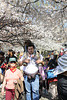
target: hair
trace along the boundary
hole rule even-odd
[[[4,56],[5,53],[2,51],[0,51],[0,55]]]
[[[34,46],[33,47],[35,50],[35,47],[31,40],[25,40],[24,46],[27,48],[23,48],[26,50],[23,51],[28,51],[28,47]]]
[[[65,44],[64,45],[67,49],[67,44]]]
[[[1,60],[0,64],[0,66],[3,62],[5,58],[4,55],[5,53],[2,51],[0,51],[0,62]]]
[[[37,51],[39,53],[40,53],[38,49]]]
[[[30,48],[32,46],[35,50],[35,47],[33,43],[31,43],[27,46],[27,50],[29,46]]]
[[[45,58],[45,60],[49,61],[49,58]]]
[[[54,59],[56,60],[58,56],[56,55],[54,55]]]
[[[13,50],[11,49],[7,50],[10,52],[13,52]]]
[[[12,51],[13,56],[15,53],[15,51]]]
[[[24,44],[26,45],[30,45],[28,44],[33,43],[29,40],[26,40]]]

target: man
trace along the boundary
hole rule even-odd
[[[35,46],[34,48],[34,46],[31,42],[28,46],[27,51],[28,51],[25,56],[25,53],[21,58],[19,62],[21,63],[19,64],[24,64],[19,68],[24,71],[25,75],[24,78],[26,93],[26,100],[31,100],[31,93],[32,95],[33,100],[39,100],[39,79],[38,72],[38,68],[37,64],[42,63],[42,59],[41,58],[37,58],[37,57],[34,53]]]

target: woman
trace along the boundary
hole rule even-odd
[[[58,70],[59,75],[58,75],[57,89],[58,89],[58,96],[59,96],[59,100],[67,100],[67,48],[66,49],[64,49],[64,55],[60,57],[58,60],[58,64],[60,68],[60,70]],[[60,71],[61,70],[61,71]]]
[[[55,76],[56,74],[58,79],[57,83],[57,87],[59,100],[67,100],[67,48],[65,49],[64,50],[64,55],[60,57],[59,57],[58,61],[58,65],[55,69],[53,73]]]
[[[17,57],[14,55],[15,53],[11,48],[8,52],[8,56],[7,54],[6,59],[7,65],[9,61],[9,58],[14,57],[15,57],[17,61]]]
[[[19,78],[23,81],[24,79],[22,74],[20,70],[16,68],[16,58],[14,57],[10,58],[9,57],[9,62],[10,68],[6,71],[4,80],[1,93],[2,93],[3,96],[4,92],[4,87],[6,91],[6,99],[4,100],[11,100],[13,97],[13,100],[14,100],[15,90],[15,84]]]

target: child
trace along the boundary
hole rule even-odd
[[[13,83],[18,82],[16,81],[20,78],[23,82],[24,79],[22,74],[20,70],[16,68],[16,58],[15,57],[11,57],[10,59],[9,57],[9,62],[10,68],[6,71],[4,79],[1,93],[2,93],[3,96],[4,94],[4,87],[6,91],[6,99],[4,100],[11,100],[13,97],[13,100],[14,100],[15,90],[15,84]]]
[[[45,63],[44,67],[45,77],[45,86],[46,90],[45,88],[45,93],[48,94],[48,91],[46,91],[50,88],[49,87],[47,76],[47,72],[49,68],[48,69],[49,58],[45,58]]]
[[[44,71],[43,64],[40,63],[38,66],[39,66],[39,72],[40,78],[39,76],[40,82],[40,92],[42,92],[42,90],[44,94],[45,84],[45,75]]]

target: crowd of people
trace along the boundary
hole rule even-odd
[[[8,53],[8,54],[5,58],[5,53],[2,51],[0,51],[0,88],[2,85],[2,89],[1,92],[3,96],[5,91],[6,93],[5,100],[19,100],[20,94],[23,94],[23,91],[25,91],[25,99],[28,100],[39,100],[39,97],[40,99],[42,92],[45,95],[49,95],[50,93],[51,97],[50,100],[66,100],[67,98],[67,48],[65,48],[63,53],[61,56],[61,52],[59,55],[55,54],[50,55],[49,57],[45,57],[42,55],[41,55],[39,51],[36,51],[36,49],[33,43],[31,42],[30,41],[26,47],[25,45],[25,52],[23,53],[18,52],[16,56],[15,52],[13,50],[9,50]],[[18,95],[18,96],[16,95],[17,93]],[[21,84],[22,83],[24,84]]]

